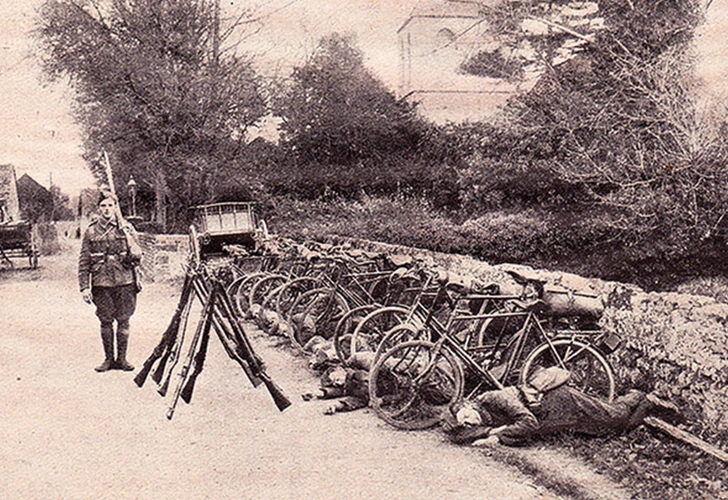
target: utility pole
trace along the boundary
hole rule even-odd
[[[54,192],[53,177],[52,172],[49,172],[49,191],[51,195],[51,206],[50,221],[48,222],[53,222],[55,217],[56,201],[56,193]]]
[[[216,67],[219,63],[220,41],[220,0],[214,0],[213,21],[212,47],[213,57],[213,63]]]

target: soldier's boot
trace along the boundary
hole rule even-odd
[[[127,329],[117,328],[117,357],[115,362],[116,368],[125,371],[133,371],[134,367],[127,361],[126,357],[129,335],[129,330]]]
[[[109,324],[102,324],[100,330],[103,348],[105,355],[105,359],[102,364],[96,367],[94,371],[101,372],[105,372],[114,368],[114,357],[113,334],[113,325]]]

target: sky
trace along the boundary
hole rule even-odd
[[[75,195],[81,188],[92,185],[93,180],[82,159],[80,133],[71,116],[72,92],[66,84],[45,82],[31,52],[32,43],[29,33],[33,27],[36,9],[42,0],[0,0],[0,146],[0,164],[15,164],[18,177],[26,173],[47,187],[52,182],[68,194]],[[255,0],[221,0],[223,16],[232,16],[246,6],[253,6],[254,17],[260,19],[246,30],[245,46],[259,63],[261,71],[268,75],[286,75],[292,66],[300,63],[311,53],[319,38],[335,31],[353,35],[364,54],[367,66],[393,91],[397,88],[398,53],[396,32],[420,0]],[[698,40],[698,49],[701,56],[699,71],[714,91],[728,94],[728,6],[728,0],[714,0],[708,12],[708,21]]]

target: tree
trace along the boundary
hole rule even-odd
[[[321,39],[315,52],[304,65],[295,68],[276,99],[273,108],[274,113],[283,120],[280,128],[284,145],[304,161],[348,164],[365,158],[380,157],[398,151],[415,148],[422,134],[422,126],[417,117],[414,105],[397,99],[364,65],[362,54],[349,39],[337,33]]]
[[[51,220],[56,221],[65,221],[74,219],[74,213],[71,208],[69,196],[61,191],[60,186],[52,185],[49,190],[52,197],[52,206],[53,208],[51,216]]]
[[[540,64],[539,81],[530,91],[513,99],[506,110],[508,136],[520,137],[524,147],[514,148],[506,158],[525,167],[546,162],[554,175],[588,197],[579,201],[601,207],[609,224],[624,245],[639,245],[648,257],[673,257],[695,249],[699,238],[728,206],[728,176],[724,167],[728,154],[718,127],[720,118],[701,105],[691,44],[704,15],[700,0],[670,0],[658,3],[648,0],[602,0],[582,3],[590,5],[589,21],[569,26],[563,11],[572,5],[567,2],[503,2],[483,12],[515,47],[528,43],[536,57],[522,58],[522,65]],[[537,36],[531,28],[537,23],[549,28]]]
[[[246,130],[267,112],[259,80],[248,59],[220,50],[219,21],[215,6],[204,0],[46,0],[40,12],[37,35],[41,43],[43,67],[51,78],[70,77],[77,94],[75,115],[85,132],[86,157],[94,174],[103,180],[103,166],[99,160],[101,151],[108,151],[113,163],[117,186],[124,186],[132,174],[138,183],[142,200],[146,190],[155,192],[157,222],[164,223],[167,203],[172,204],[172,226],[180,224],[188,206],[214,198],[218,183],[211,180],[218,169],[235,161],[243,149]]]

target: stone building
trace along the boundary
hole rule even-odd
[[[586,1],[558,3],[537,0],[529,4],[530,12],[508,33],[496,31],[488,22],[488,9],[502,5],[509,0],[483,0],[479,2],[456,0],[423,0],[398,29],[400,76],[398,96],[419,103],[420,111],[428,118],[439,123],[483,120],[491,116],[516,93],[526,92],[537,82],[546,67],[540,62],[547,58],[552,66],[560,65],[574,58],[589,41],[595,31],[604,28],[597,3]],[[466,63],[484,55],[500,58],[518,67],[520,74],[516,78],[488,67],[489,62],[481,63],[483,71],[470,71],[464,69]],[[557,33],[563,44],[549,54],[538,54],[531,42],[541,37],[550,37]],[[493,61],[493,57],[485,57],[480,60]]]

